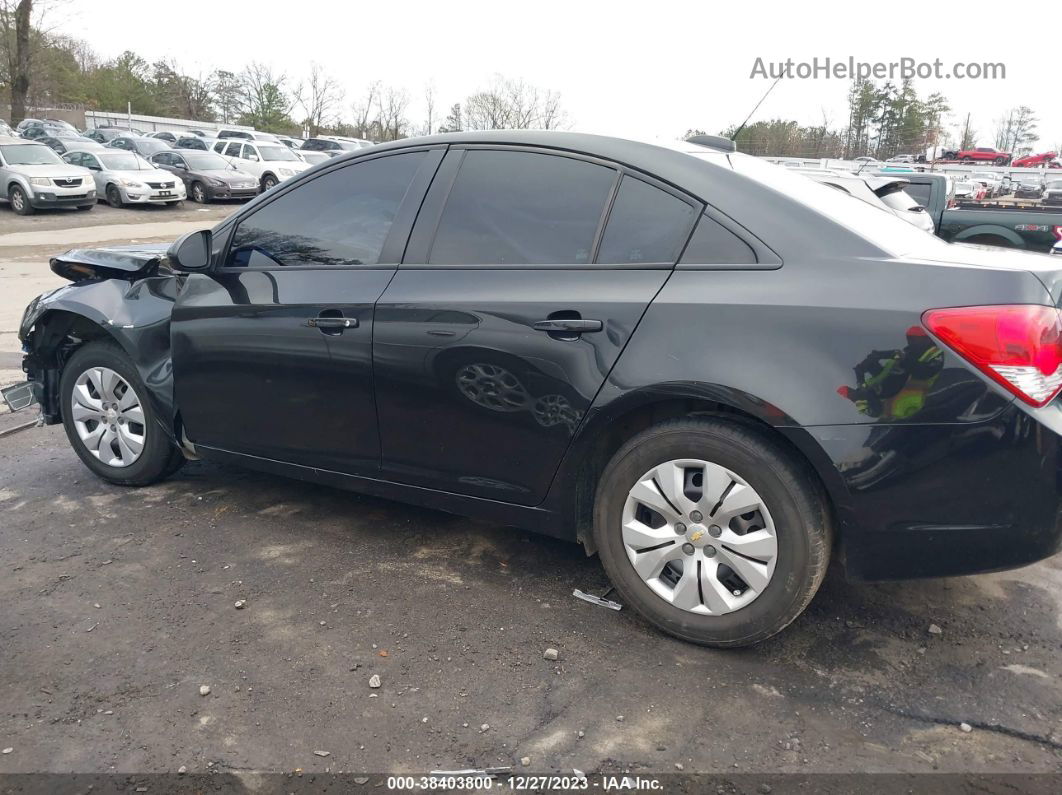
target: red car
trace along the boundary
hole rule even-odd
[[[1034,167],[1046,164],[1051,168],[1058,168],[1062,167],[1056,160],[1058,156],[1058,152],[1046,152],[1041,154],[1029,155],[1015,160],[1010,164],[1015,167]]]
[[[1002,152],[990,147],[976,147],[978,148],[960,151],[957,156],[960,161],[965,162],[985,161],[1000,165],[1005,165],[1010,162],[1013,154],[1006,152]]]

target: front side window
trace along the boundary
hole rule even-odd
[[[609,264],[655,263],[675,263],[689,234],[697,211],[690,204],[662,190],[630,176],[625,175],[613,205],[598,256],[598,262]]]
[[[611,168],[572,158],[530,152],[473,150],[467,151],[445,206],[428,260],[432,263],[459,265],[589,264],[601,215],[616,175]]]
[[[424,155],[420,151],[385,157],[359,163],[322,175],[275,199],[240,222],[235,232],[227,262],[228,267],[253,267],[257,268],[363,266],[377,264],[395,215]]]

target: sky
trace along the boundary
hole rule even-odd
[[[424,86],[434,85],[437,108],[447,108],[501,75],[560,92],[572,129],[639,138],[678,137],[691,127],[715,133],[745,118],[773,81],[750,76],[757,58],[769,62],[812,60],[891,62],[906,57],[930,63],[939,57],[948,72],[955,62],[1004,63],[1006,79],[915,80],[920,95],[941,90],[954,110],[946,125],[957,129],[969,112],[981,146],[994,145],[996,120],[1006,109],[1028,104],[1040,120],[1038,152],[1062,143],[1062,108],[1056,24],[1060,16],[1058,2],[1022,1],[1014,18],[997,27],[941,22],[943,16],[998,17],[1007,11],[997,3],[968,3],[946,6],[896,0],[886,6],[809,0],[799,3],[711,3],[700,1],[553,0],[440,3],[420,0],[298,3],[267,0],[228,3],[215,0],[182,0],[178,7],[155,0],[67,0],[51,12],[50,22],[69,35],[81,38],[106,58],[131,48],[149,60],[173,57],[191,75],[220,68],[238,71],[250,60],[264,61],[298,82],[315,61],[338,78],[346,90],[345,111],[374,79],[407,90],[410,96],[409,119],[417,125],[424,119]],[[804,124],[845,126],[847,79],[782,79],[752,119],[792,118]]]

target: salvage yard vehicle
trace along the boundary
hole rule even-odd
[[[104,199],[113,207],[121,207],[127,204],[164,204],[175,206],[187,197],[183,182],[168,171],[156,167],[136,153],[106,149],[100,150],[72,150],[62,157],[66,162],[88,169],[93,178],[97,194]]]
[[[213,150],[227,159],[239,169],[255,176],[263,191],[269,190],[281,182],[309,168],[309,164],[299,158],[292,150],[280,143],[269,143],[222,139],[213,144]]]
[[[1062,205],[1062,180],[1051,180],[1046,185],[1042,197],[1043,204],[1048,205]]]
[[[1006,165],[1011,162],[1012,154],[1008,152],[1002,152],[990,147],[978,147],[976,148],[959,151],[956,158],[961,162],[965,163],[982,162],[989,162],[999,165]]]
[[[113,139],[106,144],[106,148],[125,150],[139,155],[145,159],[160,151],[168,151],[172,148],[166,141],[155,138],[136,136],[120,136]]]
[[[947,241],[981,244],[1046,253],[1062,235],[1062,213],[1046,207],[1016,207],[997,203],[988,205],[974,204],[952,207],[947,175],[928,173],[914,173],[903,176],[908,182],[905,191],[924,207],[932,218],[938,235]],[[954,195],[959,198],[961,182],[956,182]]]
[[[373,146],[373,142],[363,139],[358,139],[333,136],[323,136],[315,138],[310,138],[303,142],[300,150],[325,152],[331,157],[337,156],[348,151],[355,151]]]
[[[80,210],[90,210],[96,205],[96,193],[91,174],[83,168],[65,163],[49,146],[20,138],[0,137],[0,201],[7,201],[16,214],[30,215],[37,209],[73,206]]]
[[[255,175],[239,170],[226,159],[211,152],[184,151],[174,150],[155,154],[150,161],[155,166],[169,171],[183,181],[188,197],[200,204],[210,201],[230,199],[250,199],[259,193],[259,184]]]
[[[946,243],[867,203],[756,158],[737,154],[727,140],[704,135],[670,147],[556,131],[490,131],[407,139],[340,156],[257,197],[211,230],[188,234],[170,247],[76,250],[54,257],[51,269],[73,283],[32,300],[20,324],[25,370],[45,423],[62,423],[77,455],[93,473],[113,484],[144,486],[174,473],[188,455],[228,462],[523,527],[582,543],[599,556],[621,599],[665,632],[698,643],[730,648],[764,640],[792,622],[814,597],[832,555],[855,580],[961,575],[1025,565],[1059,550],[1062,358],[1062,269],[1054,257]]]

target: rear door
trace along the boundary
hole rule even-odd
[[[394,274],[420,201],[443,152],[424,148],[360,159],[279,192],[238,218],[213,273],[188,275],[172,315],[172,343],[176,397],[189,438],[199,446],[354,474],[375,474],[379,464],[379,442],[372,384],[371,349],[374,304]]]
[[[402,265],[377,305],[373,350],[384,476],[401,482],[528,505],[540,503],[573,434],[648,305],[667,278],[693,226],[700,204],[644,177],[628,174],[618,165],[557,151],[509,147],[452,147],[425,201]]]

